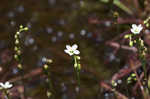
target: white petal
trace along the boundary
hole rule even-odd
[[[137,26],[136,24],[132,24],[132,27],[133,29],[138,27]]]
[[[0,86],[3,87],[4,87],[4,84],[2,83],[0,83]]]
[[[139,25],[138,26],[139,30],[141,31],[143,28],[141,24]]]
[[[69,52],[69,50],[65,49],[64,52],[68,54]]]
[[[8,87],[6,88],[10,88],[14,85],[10,84],[6,86]]]
[[[75,53],[67,53],[71,56]]]
[[[131,29],[131,32],[134,34],[139,34],[140,31],[136,31],[133,29]]]
[[[75,54],[77,55],[81,53],[80,52],[79,50],[75,50],[74,53]]]
[[[131,32],[134,33],[135,33],[134,29],[131,29]]]
[[[72,53],[68,50],[67,49],[63,51],[71,56],[74,54]]]
[[[5,85],[9,85],[11,83],[7,82],[6,81]]]
[[[78,46],[79,45],[75,44],[73,45],[72,46],[72,50],[76,50],[78,47]]]
[[[143,26],[140,24],[139,23],[138,28]]]
[[[72,50],[72,47],[70,45],[66,45],[66,47],[68,50]]]

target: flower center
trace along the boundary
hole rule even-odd
[[[135,32],[139,32],[138,27],[137,29],[136,27]]]
[[[70,53],[75,53],[72,51],[70,51]]]

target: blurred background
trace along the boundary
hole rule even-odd
[[[13,58],[14,50],[14,33],[18,30],[20,25],[27,26],[29,29],[29,31],[21,33],[21,41],[23,54],[22,59],[25,74],[30,74],[25,80],[25,86],[27,95],[27,99],[47,99],[46,94],[45,81],[45,77],[43,77],[43,73],[39,70],[43,65],[42,60],[44,57],[49,58],[53,60],[53,62],[50,66],[51,78],[56,95],[55,94],[55,99],[115,99],[114,94],[105,90],[101,88],[100,83],[102,81],[108,82],[111,78],[114,73],[125,66],[127,55],[128,52],[123,50],[116,50],[116,48],[109,46],[108,42],[117,37],[130,28],[130,24],[140,22],[140,19],[144,19],[149,10],[144,11],[144,0],[103,0],[1,0],[0,3],[0,77],[0,81],[4,81],[13,80],[13,84],[17,87],[12,92],[21,93],[22,91],[22,87],[18,86],[19,82],[18,78],[18,71],[16,63]],[[81,84],[80,89],[80,93],[78,93],[79,89],[75,76],[75,72],[73,66],[73,61],[71,57],[64,52],[65,46],[68,44],[78,44],[80,52],[82,69],[80,74]],[[18,95],[14,95],[14,99],[20,99]],[[120,43],[120,38],[116,40]]]

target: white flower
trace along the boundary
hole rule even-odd
[[[70,55],[70,56],[75,55],[77,55],[81,53],[79,52],[81,51],[77,50],[78,46],[79,45],[75,44],[71,46],[70,45],[66,45],[66,49],[64,50],[65,52],[66,53]]]
[[[0,87],[3,89],[8,89],[12,87],[13,85],[8,82],[4,82],[6,83],[0,83]]]
[[[132,24],[131,32],[134,34],[139,34],[141,32],[143,28],[141,24],[137,25],[136,24]]]

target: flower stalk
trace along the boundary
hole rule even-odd
[[[77,78],[78,86],[80,86],[80,70],[81,70],[80,57],[75,55],[73,56],[74,58],[74,68],[76,72]]]
[[[14,41],[15,45],[14,49],[15,53],[14,58],[17,62],[18,63],[17,66],[18,69],[22,78],[22,83],[24,87],[25,85],[24,84],[24,70],[23,69],[21,56],[22,56],[21,46],[20,33],[26,31],[28,31],[28,27],[23,27],[21,24],[19,28],[19,29],[15,34],[14,39],[15,37],[15,43]],[[24,94],[23,92],[24,95],[22,96],[25,96],[25,86],[24,88]]]
[[[51,59],[47,59],[45,58],[44,64],[45,63],[43,67],[43,71],[46,76],[46,83],[47,87],[46,85],[47,90],[46,94],[47,94],[48,99],[54,99],[54,92],[56,91],[54,91],[52,82],[51,77],[51,72],[49,71],[50,69],[49,63],[50,65],[52,62],[52,60]]]
[[[6,98],[6,99],[10,99],[9,94],[8,88],[9,89],[13,87],[13,85],[8,82],[4,82],[6,83],[0,83],[0,91],[1,89],[4,94]]]
[[[71,46],[70,45],[66,45],[66,49],[63,51],[73,57],[74,63],[74,70],[75,68],[77,78],[78,86],[80,86],[80,73],[81,67],[80,60],[80,56],[77,56],[81,53],[79,52],[81,51],[77,50],[78,46],[79,45],[75,44]]]
[[[149,90],[147,83],[148,82],[147,78],[148,80],[147,75],[146,60],[147,47],[144,45],[144,41],[140,38],[142,37],[133,37],[136,35],[140,34],[143,28],[141,24],[139,25],[137,25],[133,24],[131,30],[132,34],[128,34],[124,36],[126,37],[124,38],[129,39],[129,45],[132,47],[134,44],[137,48],[138,50],[137,54],[138,52],[138,57],[141,63],[142,69],[143,67],[144,77],[144,81],[146,81],[146,85],[145,90]],[[144,24],[149,24],[147,23],[149,19],[147,19]],[[138,78],[138,76],[137,74],[135,70],[134,72]],[[138,81],[141,85],[142,87],[142,83],[139,81]],[[144,93],[146,93],[145,91]]]

